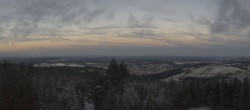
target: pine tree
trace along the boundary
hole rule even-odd
[[[4,68],[8,67],[8,63],[7,60],[4,60],[3,66]]]
[[[25,67],[23,62],[20,63],[20,68],[23,69],[25,68],[23,67]]]
[[[126,64],[123,62],[119,65],[119,77],[120,83],[120,87],[123,91],[124,88],[124,85],[125,81],[129,74],[129,71]]]
[[[116,59],[112,59],[112,60],[109,65],[107,71],[106,69],[106,74],[109,76],[111,84],[112,84],[112,86],[116,87],[118,84],[119,79],[118,78],[118,67],[119,69],[118,63],[114,60]]]
[[[109,75],[111,83],[114,87],[115,89],[119,90],[123,90],[124,82],[127,77],[128,77],[129,73],[129,71],[126,64],[123,63],[125,62],[123,62],[119,64],[117,63],[115,59],[111,59],[113,60],[111,61],[106,72],[107,75]]]
[[[250,87],[248,78],[245,78],[243,82],[243,95],[242,99],[243,97],[243,102],[244,106],[246,109],[250,109]]]

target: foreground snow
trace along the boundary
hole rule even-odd
[[[94,105],[93,104],[85,103],[85,105],[84,110],[95,110]]]
[[[210,108],[206,107],[202,107],[200,108],[191,108],[187,110],[212,110]]]

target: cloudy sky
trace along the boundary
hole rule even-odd
[[[250,0],[0,0],[0,56],[84,56],[95,55],[99,56],[103,55],[107,56],[112,55],[124,56],[129,55],[152,56],[170,56],[174,55],[183,56],[250,56]]]

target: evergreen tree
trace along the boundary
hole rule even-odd
[[[127,78],[129,74],[129,71],[126,64],[123,62],[121,64],[120,62],[119,69],[119,73],[118,71],[120,83],[120,87],[123,91],[124,88],[124,85],[125,81]]]
[[[23,69],[25,68],[23,67],[25,67],[23,62],[20,63],[20,68]]]
[[[117,63],[115,59],[112,59],[112,60],[109,65],[107,71],[106,69],[106,73],[110,78],[111,83],[115,88],[113,89],[122,90],[123,90],[124,82],[127,77],[128,77],[129,73],[129,71],[126,64],[123,63],[125,62],[123,62],[119,64]]]
[[[112,60],[109,65],[107,71],[106,69],[106,73],[109,77],[112,85],[115,85],[113,86],[117,85],[119,80],[118,79],[118,69],[119,71],[118,67],[119,69],[118,63],[114,60],[116,59],[112,59]]]
[[[217,81],[215,83],[215,93],[213,102],[214,104],[212,105],[216,106],[219,106],[221,101],[221,88],[220,83],[221,82]]]
[[[249,109],[250,109],[250,87],[248,78],[245,78],[243,82],[243,95],[242,100],[243,98],[243,104],[244,108]]]
[[[4,60],[3,66],[5,69],[8,65],[8,64],[7,60]]]

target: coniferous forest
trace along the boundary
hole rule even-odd
[[[88,71],[79,72],[82,68],[62,67],[34,67],[32,63],[26,64],[23,63],[17,64],[5,61],[0,64],[0,109],[3,110],[83,110],[87,104],[94,104],[95,110],[185,110],[189,108],[202,107],[208,107],[214,110],[250,110],[250,81],[246,77],[244,80],[236,79],[237,78],[230,80],[222,78],[205,78],[201,79],[197,78],[190,78],[180,81],[172,80],[165,82],[151,80],[135,75],[130,74],[126,64],[122,62],[120,63],[112,60],[106,70],[95,68]]]
[[[0,0],[0,110],[250,110],[250,10],[250,0]]]

